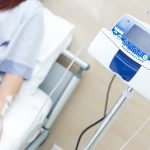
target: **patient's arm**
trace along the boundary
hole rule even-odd
[[[4,76],[4,77],[0,85],[0,116],[2,111],[2,110],[6,102],[5,98],[9,95],[9,96],[13,96],[17,95],[17,94],[19,91],[23,82],[23,78],[21,76],[14,74],[10,73],[6,73]]]

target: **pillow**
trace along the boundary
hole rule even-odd
[[[74,33],[74,27],[72,24],[65,20],[53,14],[46,8],[44,8],[44,27],[45,25],[44,38],[42,43],[41,50],[39,56],[37,60],[37,63],[34,70],[32,77],[29,81],[26,81],[28,87],[28,84],[32,84],[32,87],[37,88],[42,82],[45,78],[51,67],[58,57],[70,44],[72,40]]]

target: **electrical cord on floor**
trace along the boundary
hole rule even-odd
[[[93,123],[86,128],[82,131],[79,137],[76,145],[75,150],[78,150],[80,142],[82,138],[85,133],[86,132],[90,129],[96,125],[100,123],[104,120],[107,115],[107,110],[109,98],[109,94],[112,86],[112,84],[116,76],[117,75],[113,75],[113,76],[109,84],[107,91],[105,104],[104,113],[103,117],[97,121]]]

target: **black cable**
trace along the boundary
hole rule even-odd
[[[78,149],[81,139],[85,132],[87,132],[88,129],[89,131],[89,129],[103,121],[107,115],[107,110],[109,98],[109,95],[111,87],[116,75],[113,75],[113,76],[109,84],[107,91],[105,105],[104,114],[102,118],[95,122],[90,125],[82,131],[79,137],[76,145],[75,150],[79,150]]]
[[[105,117],[102,117],[102,118],[89,126],[85,129],[83,130],[78,139],[75,150],[79,150],[78,149],[81,139],[85,132],[91,128],[99,123],[105,119]]]
[[[117,75],[113,75],[113,76],[109,84],[107,91],[105,104],[104,115],[105,117],[107,113],[108,102],[109,100],[109,95],[112,84],[116,76]]]

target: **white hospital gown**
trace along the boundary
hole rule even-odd
[[[42,40],[43,32],[43,7],[40,1],[36,0],[27,0],[23,2],[18,6],[11,10],[0,12],[0,80],[2,80],[3,74],[7,72],[17,74],[21,76],[26,80],[27,80],[31,79],[40,49]]]

